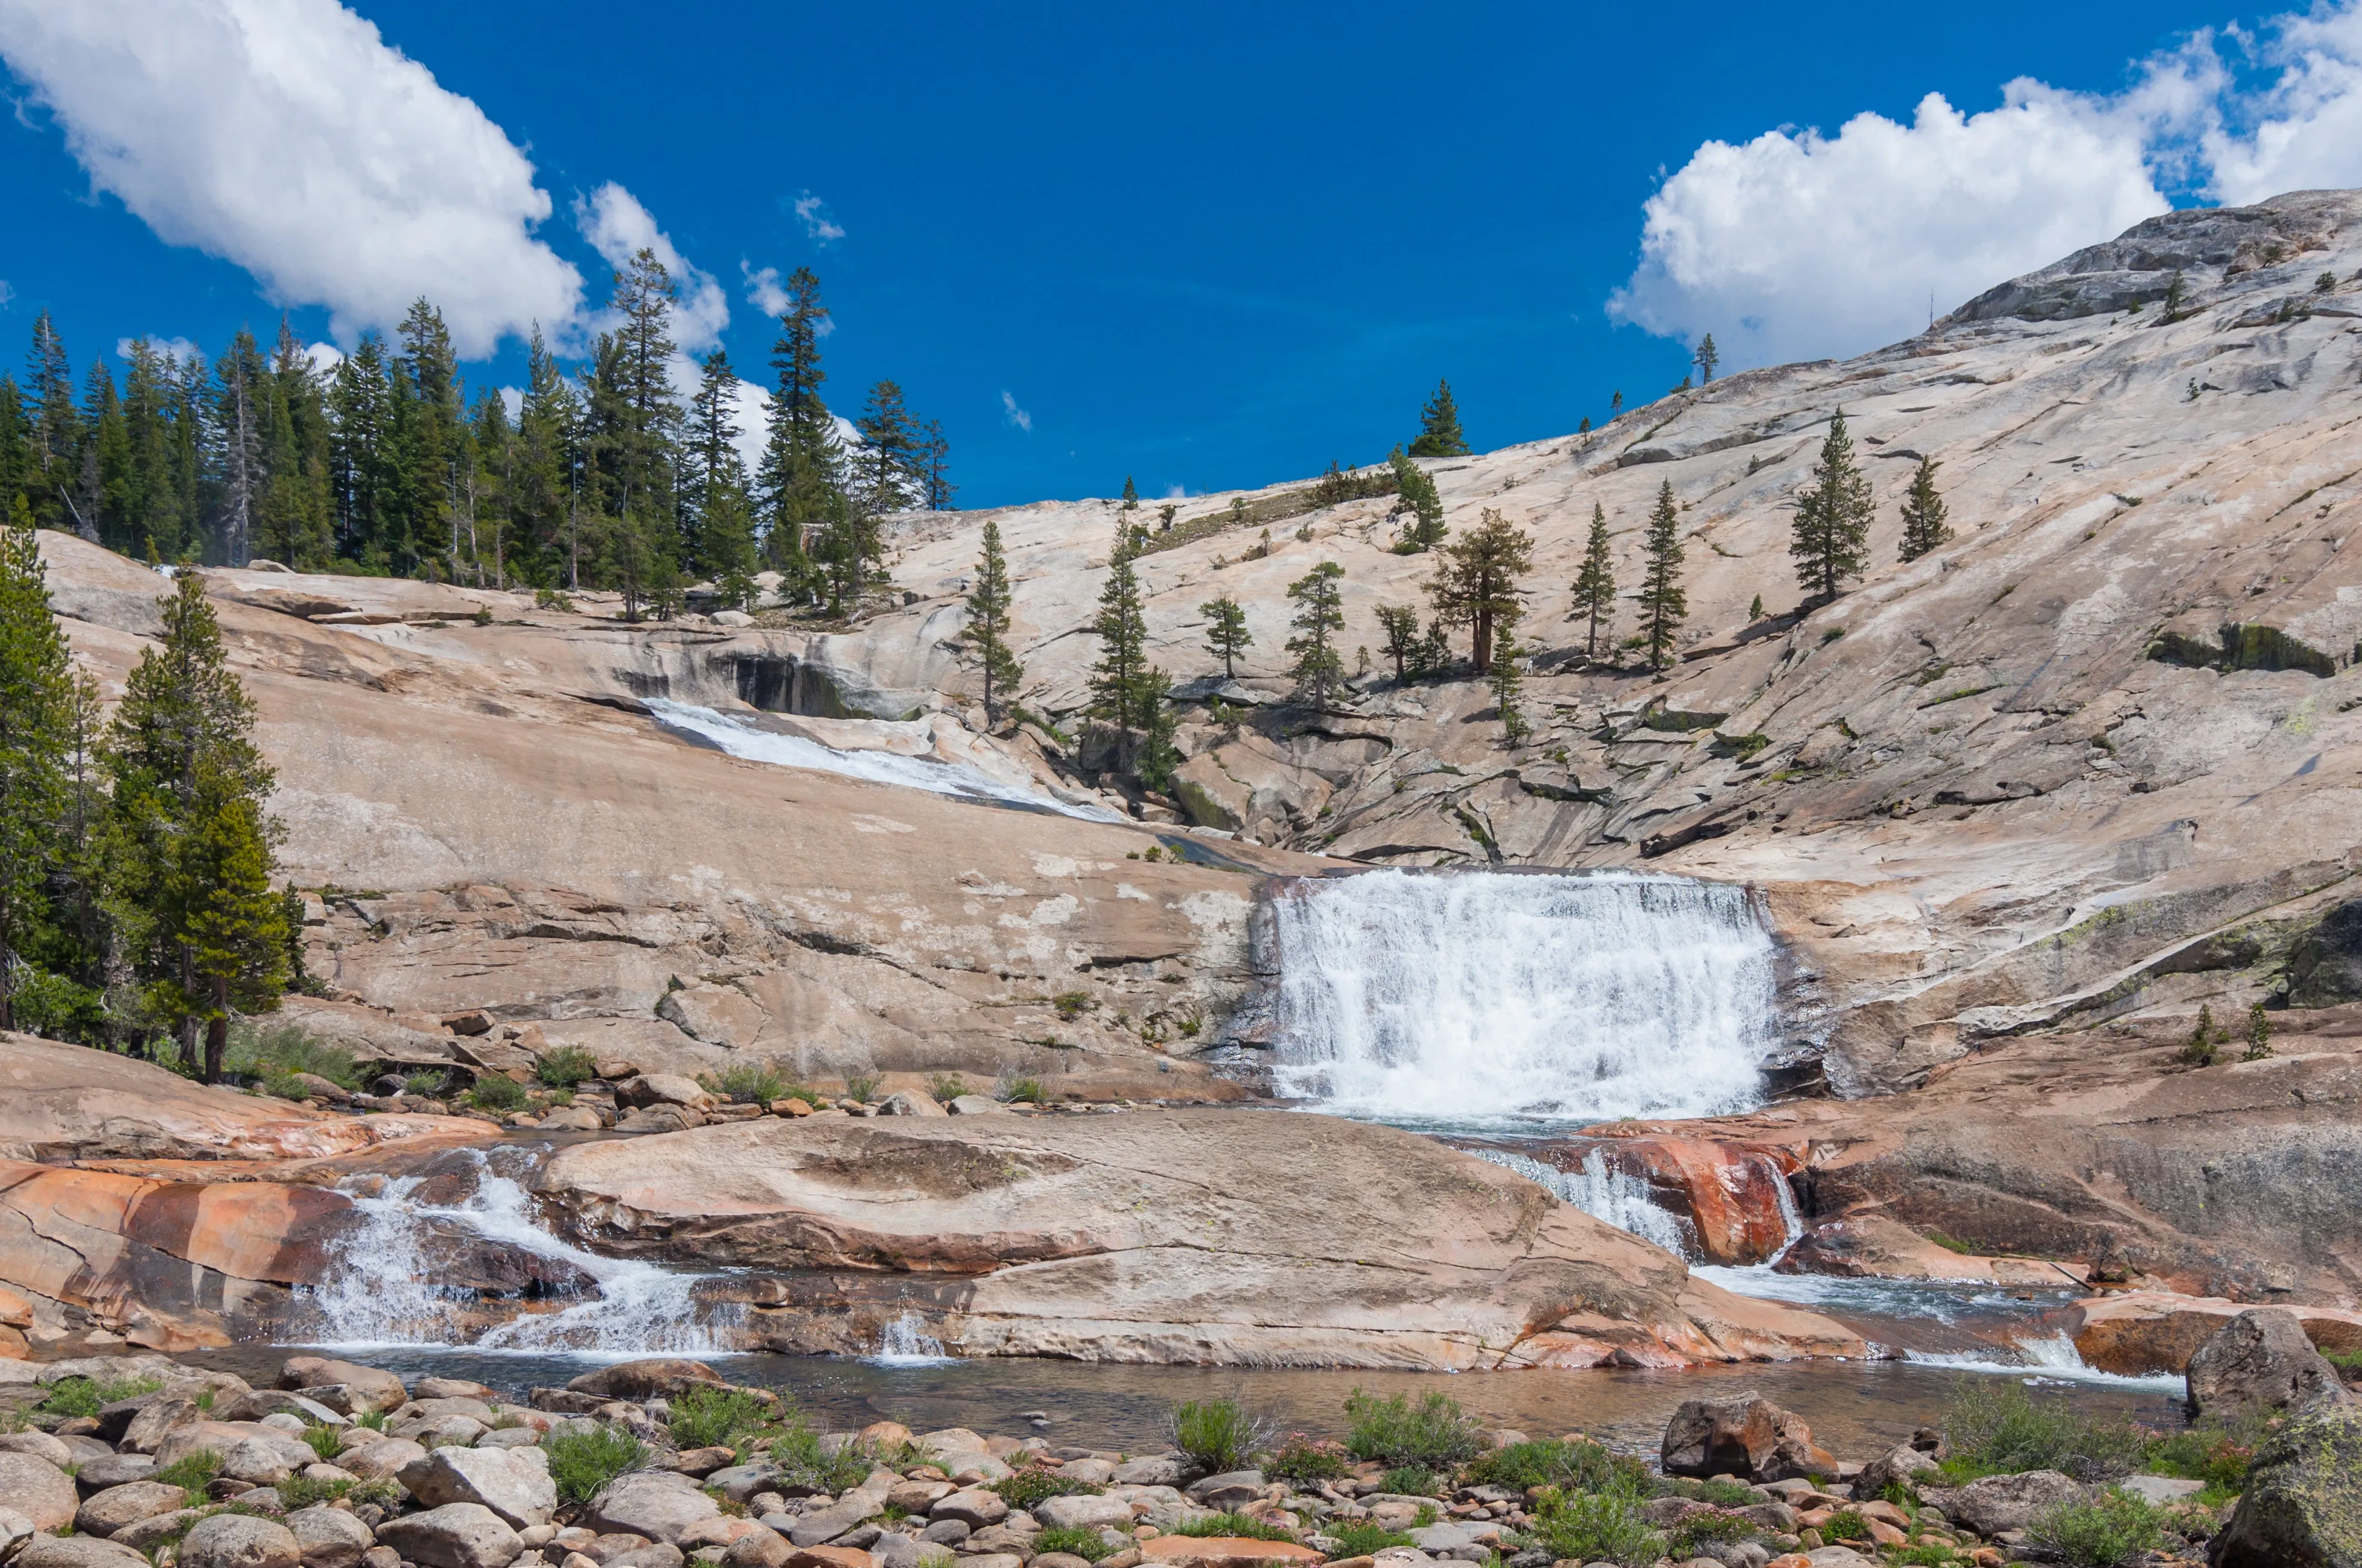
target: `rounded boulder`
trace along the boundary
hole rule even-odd
[[[237,1514],[216,1514],[198,1521],[182,1540],[177,1560],[182,1568],[299,1568],[303,1555],[296,1539],[284,1526],[273,1520]]]

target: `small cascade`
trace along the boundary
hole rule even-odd
[[[359,1223],[330,1247],[330,1265],[317,1283],[298,1287],[288,1332],[292,1342],[351,1347],[469,1345],[482,1352],[600,1352],[646,1354],[710,1354],[729,1351],[745,1310],[740,1303],[705,1300],[698,1291],[703,1277],[676,1272],[642,1261],[602,1256],[565,1242],[535,1223],[528,1190],[511,1174],[497,1170],[482,1151],[469,1150],[475,1178],[472,1191],[459,1202],[430,1203],[418,1195],[429,1178],[407,1177],[347,1184]],[[590,1281],[590,1292],[547,1310],[526,1310],[480,1331],[480,1299],[470,1289],[436,1284],[437,1236],[450,1229],[558,1265]]]
[[[1805,1227],[1793,1189],[1786,1176],[1769,1157],[1758,1157],[1768,1170],[1784,1228],[1784,1239],[1768,1263],[1776,1266],[1804,1238]]]
[[[923,1332],[922,1322],[915,1312],[906,1311],[882,1329],[878,1351],[862,1359],[873,1365],[887,1366],[924,1366],[948,1364],[957,1358],[947,1355],[941,1342]]]
[[[1294,884],[1273,903],[1278,952],[1276,1088],[1323,1112],[1415,1126],[1529,1126],[1535,1122],[1594,1122],[1623,1116],[1699,1117],[1747,1108],[1760,1097],[1759,1064],[1777,1028],[1773,948],[1744,889],[1677,878],[1632,875],[1422,874],[1388,870]]]
[[[1586,1154],[1580,1172],[1566,1172],[1527,1156],[1501,1149],[1472,1148],[1466,1152],[1535,1180],[1563,1201],[1593,1217],[1692,1261],[1698,1255],[1694,1236],[1686,1221],[1656,1204],[1647,1182],[1613,1169],[1596,1148]]]

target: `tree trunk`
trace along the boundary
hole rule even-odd
[[[218,1084],[222,1077],[227,1029],[227,995],[228,982],[226,977],[215,977],[212,986],[213,1009],[206,1024],[204,1080],[208,1084]]]

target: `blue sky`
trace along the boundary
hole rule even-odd
[[[1855,351],[1915,330],[1927,313],[2166,205],[2362,180],[2362,0],[2294,18],[2179,4],[1884,8],[1872,22],[1751,6],[1335,6],[513,5],[248,0],[0,0],[0,38],[17,112],[0,130],[1,345],[50,309],[79,364],[137,331],[215,349],[242,323],[268,331],[284,304],[306,338],[340,344],[425,291],[488,356],[470,380],[519,379],[514,328],[534,317],[579,345],[613,247],[660,233],[691,273],[691,343],[720,342],[750,380],[768,381],[759,274],[813,266],[838,322],[825,347],[840,413],[882,376],[946,428],[965,505],[1113,492],[1130,473],[1150,495],[1264,484],[1384,455],[1444,375],[1480,447],[1555,435],[1681,379],[1695,332],[1715,331],[1726,366]]]

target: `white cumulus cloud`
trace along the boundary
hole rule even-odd
[[[246,269],[278,302],[326,304],[339,338],[392,322],[421,294],[436,300],[463,356],[480,358],[504,335],[573,314],[580,293],[579,275],[533,233],[552,209],[525,157],[472,101],[440,87],[426,69],[384,43],[374,25],[330,0],[0,0],[0,56],[57,121],[94,187],[116,196],[169,243],[196,247]]]
[[[2205,136],[2202,155],[2213,172],[2208,193],[2233,203],[2249,203],[2293,190],[2348,188],[2362,184],[2362,5],[2350,0],[2271,23],[2262,39],[2234,35],[2262,65],[2279,71],[2266,87],[2224,107],[2228,125]]]
[[[793,204],[793,210],[805,227],[808,237],[822,247],[845,236],[846,231],[827,214],[824,201],[807,191]]]
[[[715,278],[687,260],[645,206],[628,190],[612,181],[574,204],[577,225],[606,261],[620,272],[637,252],[648,249],[667,269],[679,292],[672,319],[672,335],[683,352],[706,352],[718,345],[730,318],[725,291]]]
[[[1005,421],[1010,425],[1030,433],[1032,429],[1032,417],[1027,411],[1021,407],[1009,390],[1003,389],[1000,393]]]
[[[768,317],[775,319],[784,314],[790,302],[775,266],[756,269],[743,258],[740,266],[745,287],[745,298]]]
[[[184,364],[200,354],[197,347],[188,337],[177,336],[150,336],[148,340],[150,349],[178,363]],[[127,360],[130,356],[135,338],[127,336],[118,339],[116,347],[116,356]]]

